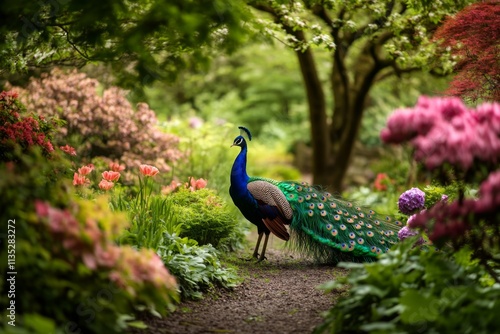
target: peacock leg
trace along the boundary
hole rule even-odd
[[[261,240],[263,235],[263,232],[262,232],[260,233],[259,233],[256,245],[254,251],[253,256],[254,258],[258,258],[259,255],[258,252],[260,245]]]
[[[266,259],[265,254],[269,237],[269,234],[266,234],[263,246],[262,251],[259,258],[257,262],[260,262]]]

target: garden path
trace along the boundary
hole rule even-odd
[[[297,256],[278,247],[270,250],[266,253],[267,260],[261,263],[245,262],[241,261],[237,264],[240,277],[244,278],[243,282],[232,290],[219,290],[206,296],[202,301],[186,301],[181,304],[176,312],[163,319],[149,317],[143,321],[149,326],[146,330],[134,330],[133,334],[166,333],[178,334],[191,333],[264,333],[268,334],[301,333],[311,333],[314,327],[322,322],[321,313],[329,309],[338,297],[341,292],[326,294],[316,287],[321,284],[347,273],[344,269],[328,266],[315,264],[311,261]]]

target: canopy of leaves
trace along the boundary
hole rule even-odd
[[[160,78],[170,76],[179,69],[196,63],[202,63],[208,59],[207,46],[231,50],[242,40],[246,27],[242,24],[251,15],[242,1],[215,0],[190,1],[178,0],[169,1],[151,0],[132,1],[122,0],[103,1],[97,0],[82,1],[74,0],[47,0],[38,2],[22,0],[5,0],[0,9],[0,68],[17,71],[29,68],[57,64],[81,66],[90,61],[103,61],[111,63],[117,72],[140,79],[143,85]]]

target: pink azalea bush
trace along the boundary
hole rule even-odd
[[[20,98],[30,110],[36,110],[46,116],[56,116],[67,122],[60,130],[59,138],[64,138],[68,136],[77,136],[83,145],[78,146],[79,155],[87,158],[102,156],[121,161],[128,167],[136,166],[140,163],[154,164],[162,172],[171,171],[171,164],[183,156],[178,147],[179,140],[177,136],[162,132],[158,126],[158,121],[154,112],[145,103],[140,103],[134,108],[126,98],[126,92],[116,87],[112,87],[104,90],[102,95],[98,95],[99,82],[75,70],[67,73],[60,69],[53,69],[49,74],[43,74],[39,79],[32,79],[26,89],[16,88],[20,94]]]
[[[414,157],[417,161],[421,161],[429,169],[433,169],[447,163],[464,170],[472,168],[475,161],[490,164],[497,164],[500,160],[500,103],[485,103],[474,109],[467,108],[459,98],[424,97],[420,98],[414,108],[398,109],[389,117],[386,128],[382,130],[381,135],[382,140],[387,143],[399,144],[408,141],[415,149]]]
[[[117,246],[113,241],[124,227],[122,222],[127,220],[117,214],[111,215],[107,208],[107,201],[101,200],[92,203],[86,202],[74,203],[72,207],[65,209],[54,208],[47,202],[39,201],[35,203],[36,212],[39,218],[45,225],[52,235],[60,244],[63,252],[69,252],[74,265],[81,261],[90,271],[98,271],[107,273],[109,279],[123,289],[132,296],[140,298],[140,291],[150,286],[168,302],[175,293],[177,287],[175,278],[170,274],[159,257],[152,250],[142,249],[138,251],[128,246]]]

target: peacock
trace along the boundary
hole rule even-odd
[[[232,166],[229,193],[234,203],[246,219],[257,226],[258,236],[253,255],[259,263],[266,258],[265,253],[270,233],[285,241],[290,240],[295,249],[312,255],[316,260],[334,264],[341,261],[360,262],[372,262],[381,254],[388,251],[390,247],[398,241],[397,233],[403,224],[391,217],[377,214],[372,210],[360,207],[334,196],[317,186],[311,186],[304,182],[280,181],[259,177],[249,177],[246,171],[247,159],[247,141],[251,141],[252,135],[247,128],[240,126],[240,133],[230,147],[237,146],[241,149]],[[259,250],[263,235],[265,239],[259,256]]]

